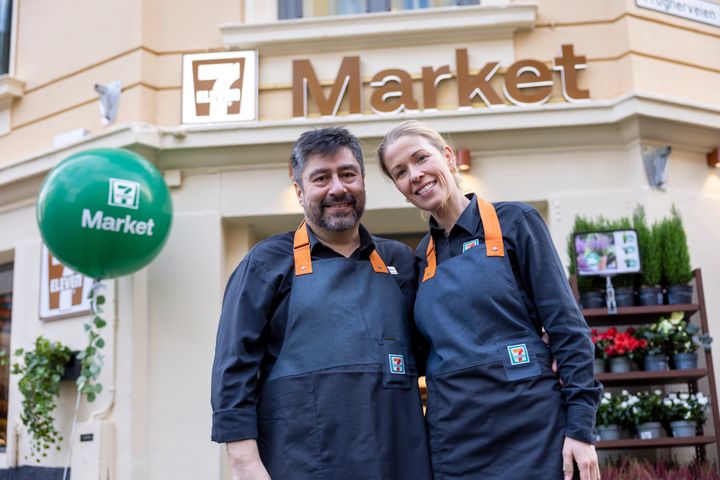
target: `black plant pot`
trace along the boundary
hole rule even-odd
[[[605,305],[605,299],[601,291],[591,291],[589,292],[585,292],[581,294],[581,303],[583,308],[587,309],[596,308],[603,308]]]
[[[641,287],[639,291],[639,304],[644,306],[657,305],[663,305],[663,291],[662,287],[658,286],[653,287]]]
[[[634,292],[633,288],[627,287],[621,287],[615,289],[615,299],[617,307],[627,307],[635,305]]]
[[[66,365],[64,373],[61,378],[61,381],[75,381],[80,375],[82,367],[82,362],[77,357],[79,351],[73,351],[70,359]]]
[[[690,285],[676,285],[668,288],[668,304],[688,304],[692,303],[693,293],[693,287]]]

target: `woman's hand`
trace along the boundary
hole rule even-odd
[[[573,459],[577,463],[580,473],[580,480],[600,480],[600,473],[597,455],[595,448],[592,444],[585,443],[568,437],[565,438],[562,454],[563,456],[563,464],[564,480],[571,480],[574,472]]]

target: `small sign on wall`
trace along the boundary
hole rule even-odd
[[[706,0],[636,0],[636,6],[648,9],[687,19],[720,27],[720,3],[711,2]]]
[[[44,320],[52,320],[60,318],[85,314],[90,312],[91,306],[88,295],[92,286],[92,279],[78,273],[58,261],[49,251],[44,244],[42,250],[40,289],[40,318]]]
[[[258,68],[257,51],[234,51],[200,54],[188,54],[183,57],[182,90],[182,123],[206,123],[255,120],[257,118]]]

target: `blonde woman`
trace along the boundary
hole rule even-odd
[[[577,306],[543,220],[532,206],[514,202],[488,203],[474,195],[464,195],[455,181],[456,167],[453,150],[436,131],[416,121],[408,121],[389,131],[377,150],[380,167],[411,204],[431,214],[430,230],[416,251],[420,277],[415,308],[415,320],[430,349],[427,364],[428,407],[427,418],[435,479],[569,479],[579,472],[581,480],[596,480],[600,476],[592,434],[597,403],[603,387],[593,377],[593,348],[586,322]],[[558,361],[560,384],[550,367],[553,357]],[[549,348],[540,340],[543,327],[550,336]]]

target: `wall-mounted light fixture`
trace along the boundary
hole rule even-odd
[[[471,168],[471,155],[469,150],[465,149],[457,149],[456,162],[458,168],[460,172],[468,172]]]
[[[719,147],[717,148],[716,148],[711,152],[707,154],[707,162],[708,166],[718,168],[720,168],[720,147]]]

